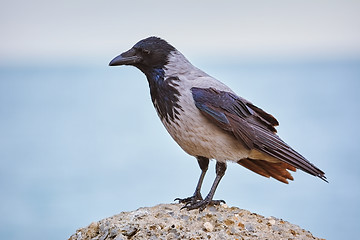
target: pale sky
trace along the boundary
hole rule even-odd
[[[113,55],[130,47],[139,40],[151,35],[156,35],[164,38],[187,55],[238,55],[258,57],[267,56],[329,56],[336,57],[348,56],[355,57],[360,55],[360,1],[319,0],[303,1],[179,1],[173,3],[169,1],[119,1],[115,0],[101,1],[78,0],[76,1],[15,0],[1,2],[0,15],[1,45],[0,43],[1,62],[27,62],[37,60],[50,60],[76,58],[88,58]]]

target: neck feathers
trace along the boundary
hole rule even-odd
[[[161,120],[169,123],[173,122],[177,119],[179,114],[182,109],[178,102],[181,94],[177,88],[180,80],[177,76],[168,76],[165,72],[165,67],[160,67],[151,69],[147,75],[147,78],[149,83],[151,98],[154,105]]]

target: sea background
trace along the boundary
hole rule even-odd
[[[69,1],[53,4],[37,0],[31,3],[23,1],[6,2],[2,10],[0,26],[3,33],[0,49],[0,236],[4,239],[66,239],[79,228],[121,212],[162,203],[170,203],[177,197],[186,197],[193,193],[200,171],[195,158],[188,155],[172,140],[159,120],[152,105],[145,76],[133,67],[109,67],[108,63],[113,57],[128,49],[140,39],[152,35],[160,35],[175,45],[196,66],[230,86],[236,93],[275,116],[281,124],[277,129],[281,138],[325,172],[329,183],[300,171],[293,173],[295,180],[286,185],[275,180],[262,177],[236,164],[229,164],[228,169],[214,197],[226,200],[227,204],[251,211],[266,217],[272,216],[286,220],[312,232],[315,236],[330,239],[355,239],[360,225],[360,176],[359,129],[360,107],[360,38],[357,30],[359,5],[349,1],[348,6],[339,1],[330,1],[324,7],[320,1],[305,1],[294,6],[281,0],[276,7],[259,0],[263,7],[241,1],[222,11],[219,20],[212,17],[221,6],[215,4],[199,17],[201,4],[176,6],[190,9],[187,21],[172,19],[174,6],[153,6],[146,2],[135,11],[130,3],[110,1],[106,3],[80,1],[71,5]],[[213,161],[204,182],[203,194],[207,193],[215,176]],[[158,13],[154,20],[146,16],[160,9],[166,21]],[[253,20],[262,15],[264,24]]]
[[[105,61],[103,66],[45,66],[1,67],[0,72],[0,111],[1,206],[1,235],[7,239],[66,239],[78,228],[120,212],[134,210],[140,207],[172,202],[174,198],[192,195],[200,171],[195,159],[183,152],[171,138],[161,124],[152,106],[145,77],[135,69],[128,67],[110,69]],[[249,63],[233,61],[226,63],[199,59],[196,64],[232,87],[236,92],[276,116],[280,122],[279,135],[316,165],[327,173],[328,183],[299,171],[294,173],[295,181],[287,185],[259,176],[236,164],[229,164],[228,170],[216,193],[217,198],[225,199],[228,205],[242,208],[267,216],[275,216],[299,225],[316,235],[329,239],[351,238],[359,226],[360,176],[359,152],[360,132],[357,122],[359,118],[360,60]],[[204,195],[208,190],[214,176],[213,162],[204,184]]]

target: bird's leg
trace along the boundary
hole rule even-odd
[[[207,196],[203,200],[199,200],[195,202],[187,202],[185,206],[182,208],[185,208],[189,210],[195,209],[199,209],[199,211],[201,211],[205,209],[207,205],[218,205],[221,203],[225,203],[225,201],[223,200],[213,200],[213,197],[215,193],[217,187],[220,181],[224,175],[227,167],[226,163],[221,162],[217,162],[216,165],[216,177],[210,190]]]
[[[175,201],[179,201],[179,203],[194,203],[200,200],[204,200],[203,199],[201,195],[201,187],[206,173],[208,169],[209,161],[209,159],[205,157],[199,156],[197,158],[201,171],[202,171],[196,187],[196,189],[193,195],[193,196],[182,199],[180,198],[176,198]]]

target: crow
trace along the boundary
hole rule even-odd
[[[226,85],[191,64],[177,49],[161,38],[152,36],[138,42],[129,50],[114,58],[109,64],[110,66],[125,65],[134,66],[144,73],[148,81],[152,101],[157,113],[163,124],[171,136],[184,151],[197,159],[201,172],[194,194],[190,197],[174,199],[184,204],[183,208],[190,210],[195,209],[204,210],[208,205],[219,204],[224,200],[213,200],[214,193],[227,168],[227,161],[232,161],[252,171],[265,177],[271,177],[284,183],[294,179],[289,171],[300,169],[327,182],[324,172],[311,163],[282,140],[276,133],[276,127],[279,123],[273,116],[245,99],[237,95]],[[216,176],[212,186],[207,196],[203,198],[201,194],[201,187],[211,159],[216,160]]]

